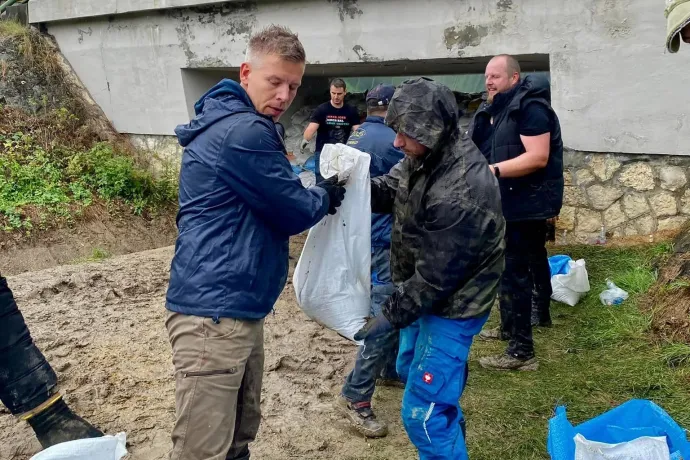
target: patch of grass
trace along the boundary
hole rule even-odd
[[[99,262],[108,259],[113,256],[110,252],[103,248],[95,247],[92,251],[90,255],[74,260],[70,263],[75,264],[87,263],[94,262]]]
[[[690,345],[683,343],[670,343],[662,349],[662,357],[669,366],[674,367],[687,366],[690,362]]]
[[[23,37],[28,34],[28,28],[24,26],[18,22],[13,20],[0,20],[0,37],[12,38]]]
[[[468,424],[468,445],[471,458],[478,460],[502,458],[527,459],[549,459],[546,449],[548,423],[556,406],[566,404],[570,421],[576,425],[632,398],[650,399],[662,407],[683,426],[690,426],[690,393],[686,390],[690,371],[690,346],[683,344],[657,344],[650,336],[650,316],[638,309],[638,302],[657,278],[652,261],[671,250],[669,244],[624,248],[580,246],[556,247],[554,251],[567,254],[576,259],[585,258],[592,291],[574,307],[552,302],[553,328],[535,328],[534,338],[541,369],[533,373],[495,372],[481,369],[476,362],[477,357],[500,353],[505,349],[506,343],[475,341],[472,350],[468,386],[462,401]],[[605,287],[606,277],[631,294],[621,306],[603,306],[597,296]],[[497,325],[499,313],[494,310],[490,322]]]

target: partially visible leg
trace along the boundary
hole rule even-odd
[[[534,230],[528,224],[523,222],[509,222],[506,226],[506,247],[505,256],[506,264],[502,278],[501,293],[501,302],[507,302],[511,307],[510,314],[512,325],[510,341],[505,354],[480,359],[480,363],[483,367],[500,370],[535,370],[538,366],[534,354],[531,320],[532,292],[532,286],[529,270],[530,232]]]
[[[46,448],[58,443],[85,438],[100,437],[104,434],[86,421],[72,412],[58,392],[56,374],[34,342],[5,278],[0,277],[0,399],[11,413],[27,421],[34,431],[42,447]]]
[[[373,437],[381,437],[386,435],[388,431],[385,423],[378,420],[371,407],[371,402],[375,389],[377,378],[381,373],[389,356],[395,354],[393,347],[397,346],[397,331],[392,331],[382,336],[374,336],[365,338],[363,346],[358,349],[354,368],[347,377],[341,392],[341,398],[336,399],[336,408],[352,422],[357,430],[366,436]],[[381,313],[382,305],[396,288],[390,281],[389,266],[389,257],[387,248],[375,248],[372,252],[372,275],[371,316],[377,316]]]
[[[419,331],[419,323],[418,321],[407,327],[401,330],[399,334],[399,349],[396,364],[397,373],[402,382],[407,382],[413,360],[415,355]]]
[[[261,394],[264,364],[264,336],[263,326],[257,335],[255,345],[247,361],[243,380],[239,392],[237,406],[233,443],[226,457],[227,460],[249,460],[250,456],[249,449],[249,444],[254,441],[259,430],[261,418]]]
[[[532,326],[538,326],[549,327],[552,323],[550,313],[550,299],[552,292],[550,273],[550,268],[548,262],[548,255],[545,244],[546,239],[547,227],[546,221],[541,221],[533,223],[534,231],[534,235],[531,239],[531,245],[532,249],[529,253],[530,259],[530,273],[533,287],[532,298]],[[544,235],[543,241],[539,236]]]

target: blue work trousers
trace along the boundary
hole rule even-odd
[[[402,417],[405,428],[412,443],[417,447],[421,460],[463,460],[468,458],[465,442],[465,420],[459,402],[467,381],[468,372],[467,361],[473,338],[482,328],[489,316],[485,314],[482,318],[453,320],[434,316],[424,316],[412,325],[402,330],[400,334],[400,348],[397,361],[398,373],[406,385],[402,403]]]

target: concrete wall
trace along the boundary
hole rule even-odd
[[[242,61],[247,39],[254,30],[274,22],[287,25],[300,35],[307,51],[311,73],[334,74],[355,65],[359,74],[382,73],[389,62],[401,73],[412,60],[424,60],[428,73],[474,71],[486,61],[485,57],[498,53],[549,55],[554,107],[561,118],[566,146],[579,151],[600,152],[690,155],[690,54],[664,55],[664,17],[658,2],[643,0],[343,0],[230,2],[208,6],[210,2],[183,0],[102,1],[72,0],[30,0],[30,20],[47,23],[47,28],[56,38],[64,54],[119,131],[136,134],[170,135],[176,125],[189,119],[181,69],[237,67]],[[195,8],[168,8],[193,4],[202,6]]]

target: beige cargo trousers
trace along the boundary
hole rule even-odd
[[[214,319],[168,312],[166,324],[172,349],[176,384],[176,421],[172,434],[173,448],[170,460],[236,460],[248,458],[248,445],[255,439],[260,423],[260,406],[264,359],[263,333],[265,320],[249,321],[226,318]]]

